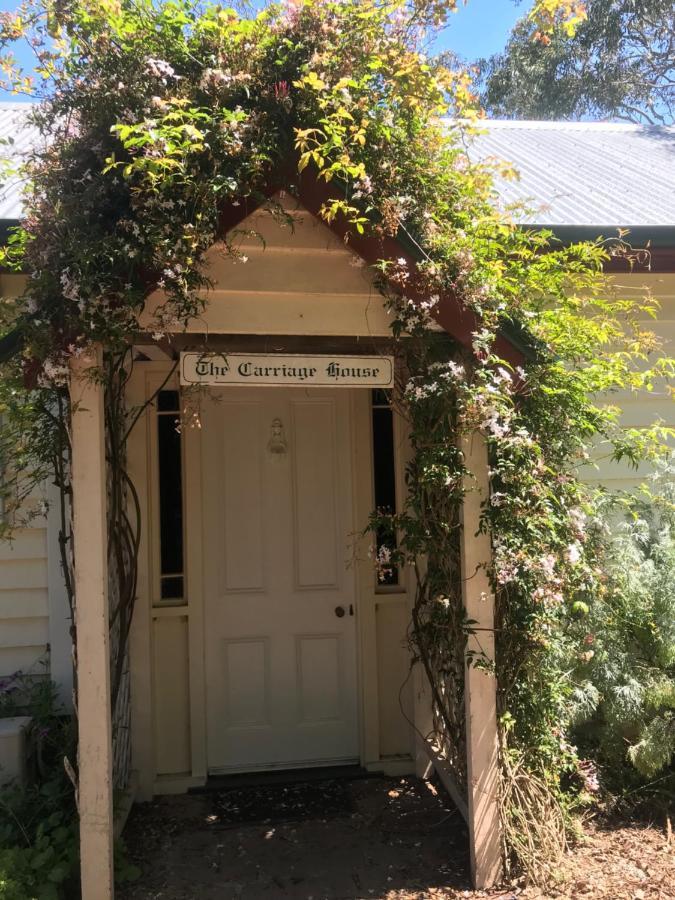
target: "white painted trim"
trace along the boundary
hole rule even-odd
[[[265,763],[252,765],[246,764],[242,765],[209,767],[208,776],[218,776],[257,773],[263,773],[268,774],[279,771],[283,772],[297,770],[315,769],[320,770],[325,768],[355,766],[360,765],[357,757],[350,756],[348,757],[324,758],[317,760],[312,758],[274,764]]]
[[[138,774],[138,799],[145,801],[152,799],[155,774],[154,721],[152,681],[151,584],[151,574],[149,570],[150,522],[148,480],[151,469],[149,460],[148,437],[151,417],[146,410],[131,432],[127,444],[127,462],[130,478],[137,488],[141,514],[141,527],[138,560],[137,594],[129,641],[130,664],[131,736],[132,765]],[[148,364],[136,363],[127,387],[127,408],[139,408],[146,400]]]
[[[190,731],[192,778],[206,778],[208,772],[207,745],[206,660],[204,596],[203,522],[202,440],[203,428],[188,425],[183,430],[183,460],[184,534],[184,565],[188,619]],[[184,394],[181,390],[181,403]]]
[[[415,763],[412,757],[405,757],[382,757],[376,762],[370,763],[363,767],[370,773],[377,774],[382,774],[389,777],[395,777],[415,774]]]
[[[475,887],[486,890],[498,883],[502,876],[501,831],[499,803],[499,755],[495,674],[484,667],[467,665],[465,671],[465,692],[468,802],[471,868]],[[462,506],[462,525],[460,542],[463,600],[466,618],[475,622],[474,631],[467,639],[467,651],[476,653],[489,663],[494,661],[494,597],[487,570],[492,554],[490,533],[480,532],[481,505],[489,497],[488,451],[485,439],[479,432],[471,434],[462,436],[460,446],[468,473],[464,481],[465,496]]]
[[[73,515],[77,641],[78,704],[78,806],[80,822],[80,849],[81,895],[84,900],[112,900],[114,895],[113,856],[112,724],[111,715],[107,549],[107,506],[103,383],[91,377],[90,368],[101,366],[102,354],[98,346],[92,353],[71,358],[70,369]]]
[[[378,588],[373,563],[366,553],[372,538],[368,535],[360,541],[357,564],[358,628],[362,727],[361,731],[362,765],[369,771],[391,774],[408,774],[416,769],[411,757],[402,762],[396,757],[381,757],[380,692],[378,670],[378,660],[383,648],[378,647],[377,632],[377,609],[390,603],[404,603],[409,616],[414,598],[413,579],[403,566],[400,572],[400,580],[397,586]],[[366,526],[374,507],[372,407],[370,392],[355,391],[352,404],[354,428],[354,504],[356,528],[360,531]],[[403,509],[405,498],[405,468],[410,458],[411,450],[407,421],[393,408],[394,436],[394,457],[398,512]],[[416,723],[418,703],[413,681],[411,686],[413,705],[409,747],[412,755],[415,747],[414,727]]]
[[[410,725],[410,739],[413,764],[412,770],[418,777],[422,776],[422,769],[428,765],[420,734],[426,734],[433,723],[431,708],[430,691],[426,690],[426,680],[422,666],[418,663],[409,674],[410,686],[412,697],[412,721]],[[410,437],[410,421],[397,411],[394,402],[394,435],[397,513],[403,512],[407,495],[406,470],[413,458],[414,453]],[[412,612],[416,597],[417,584],[413,569],[404,566],[400,568],[399,579],[400,589],[405,595],[408,623],[412,621]],[[383,603],[388,596],[392,596],[391,590],[386,591],[381,588],[376,593],[377,603]]]
[[[364,541],[359,541],[355,550],[358,556],[356,586],[356,604],[357,652],[359,703],[360,763],[365,767],[379,764],[379,720],[375,606],[373,594],[373,568],[364,551]],[[351,397],[350,414],[352,429],[352,477],[354,532],[360,531],[366,524],[372,508],[372,444],[370,418],[370,393],[354,392]]]
[[[172,362],[172,358],[168,350],[156,343],[150,343],[146,344],[139,344],[134,346],[134,352],[137,350],[148,358],[149,361],[167,364]]]
[[[194,777],[188,773],[183,774],[169,775],[162,775],[157,777],[153,783],[153,795],[161,796],[164,795],[178,795],[187,793],[192,788],[200,788],[206,785],[206,777]]]

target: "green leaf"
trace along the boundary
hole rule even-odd
[[[70,874],[70,866],[65,862],[59,862],[49,870],[47,877],[49,881],[56,884],[60,884],[68,878]]]

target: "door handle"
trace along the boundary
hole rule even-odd
[[[346,612],[344,606],[336,606],[334,611],[337,618],[341,618],[345,616]],[[349,615],[354,617],[354,609],[353,604],[349,604]]]

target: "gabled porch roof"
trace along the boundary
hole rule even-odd
[[[395,237],[373,232],[361,235],[351,231],[344,216],[338,215],[329,223],[321,218],[322,205],[335,197],[336,186],[319,179],[307,168],[299,175],[282,177],[282,170],[275,174],[260,193],[223,205],[219,230],[222,236],[235,229],[276,193],[287,188],[288,182],[295,181],[294,194],[299,203],[313,216],[328,228],[369,266],[374,266],[383,260],[395,262],[405,260],[410,276],[405,288],[405,295],[419,304],[428,298],[417,265],[427,257],[423,247],[401,228]],[[480,318],[465,305],[455,291],[445,290],[431,313],[438,325],[460,345],[470,348],[473,335],[480,327]],[[497,338],[495,350],[505,360],[515,366],[521,364],[526,357],[534,355],[533,341],[516,322],[503,325]],[[0,339],[0,363],[19,353],[23,344],[23,325],[20,321],[16,328]],[[157,289],[158,275],[152,274],[147,277],[146,296]],[[401,292],[397,285],[392,285],[393,292]],[[386,281],[386,273],[381,278]]]

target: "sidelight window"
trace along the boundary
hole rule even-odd
[[[388,393],[383,390],[373,390],[372,395],[372,436],[374,499],[375,507],[381,514],[394,515],[397,509],[396,486],[396,467],[394,433],[394,416]],[[396,546],[396,535],[389,529],[381,528],[376,535],[378,561],[378,582],[380,586],[395,586],[399,584],[399,571],[397,566],[386,564]]]
[[[157,395],[157,432],[159,487],[160,595],[162,601],[177,601],[184,599],[184,563],[182,469],[182,446],[180,424],[179,391],[163,390]]]

